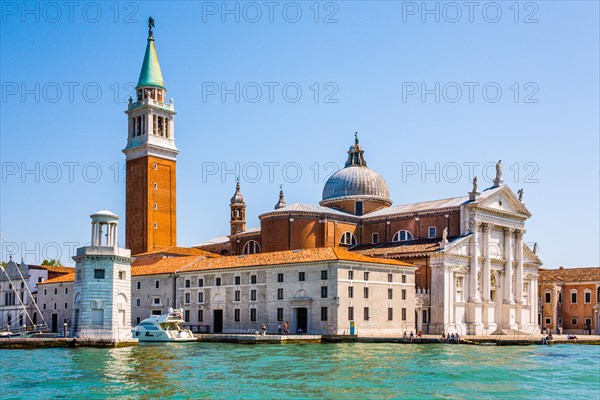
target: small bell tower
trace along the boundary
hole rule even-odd
[[[242,232],[246,230],[246,223],[245,216],[246,206],[244,200],[240,190],[240,183],[238,177],[236,184],[236,190],[230,202],[231,216],[230,223],[231,229],[230,234],[233,235]]]
[[[128,117],[128,135],[127,146],[123,151],[126,156],[126,247],[130,249],[134,255],[170,246],[176,245],[176,157],[179,152],[175,145],[174,128],[174,119],[175,113],[173,99],[166,100],[166,91],[153,37],[154,20],[150,17],[146,51],[136,90],[136,100],[130,99],[126,113]]]

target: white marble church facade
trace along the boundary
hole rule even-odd
[[[541,262],[532,250],[524,243],[525,221],[531,215],[513,192],[506,186],[491,187],[480,194],[471,193],[471,202],[461,205],[461,230],[465,234],[449,242],[440,242],[440,250],[431,254],[431,306],[430,310],[432,331],[439,333],[443,331],[467,334],[486,334],[520,332],[533,333],[538,331],[538,272]]]

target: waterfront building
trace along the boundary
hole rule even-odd
[[[9,261],[0,270],[0,331],[18,331],[25,326],[30,328],[34,326],[43,325],[46,320],[48,324],[57,324],[59,320],[46,319],[42,318],[41,311],[36,305],[38,295],[37,290],[38,283],[51,279],[63,276],[75,270],[71,267],[25,264],[23,259],[19,265],[10,257]]]
[[[274,210],[259,215],[260,227],[245,230],[245,201],[238,181],[231,203],[231,234],[201,243],[198,248],[224,255],[249,254],[299,249],[339,247],[368,256],[397,259],[417,265],[416,280],[418,305],[416,319],[417,328],[431,333],[458,332],[463,334],[508,333],[512,330],[532,331],[537,329],[537,271],[541,263],[535,252],[524,243],[525,221],[532,216],[525,206],[522,191],[517,195],[503,182],[501,161],[496,164],[497,173],[493,186],[479,192],[476,177],[471,191],[465,196],[394,206],[385,179],[368,167],[357,136],[354,144],[350,147],[345,167],[331,176],[325,185],[320,205],[298,203],[287,205],[282,192]]]
[[[580,268],[567,268],[561,267],[557,269],[540,269],[539,291],[540,311],[540,327],[557,333],[560,327],[563,333],[586,334],[600,334],[600,267]]]
[[[72,297],[72,322],[71,332],[74,337],[120,341],[126,340],[130,336],[131,326],[131,264],[132,260],[130,250],[117,247],[117,236],[118,216],[108,211],[104,210],[91,215],[92,222],[91,245],[78,248],[73,258],[76,264]]]

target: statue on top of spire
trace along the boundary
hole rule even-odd
[[[152,37],[153,37],[153,30],[152,30],[155,26],[154,19],[151,17],[149,17],[148,22],[149,32],[149,36]]]
[[[359,144],[358,133],[356,130],[354,137],[355,135],[355,144]]]

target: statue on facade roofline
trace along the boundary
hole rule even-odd
[[[499,160],[496,164],[496,179],[500,179],[502,176],[502,160]]]
[[[525,189],[521,188],[517,191],[519,201],[523,202],[523,198],[524,190]]]
[[[538,248],[538,244],[536,241],[533,246],[533,253],[536,254],[537,254]]]
[[[472,192],[475,193],[476,193],[478,189],[478,185],[477,183],[478,179],[476,175],[473,179],[473,185]]]
[[[442,240],[444,243],[448,243],[448,229],[449,228],[445,227],[442,234]]]

